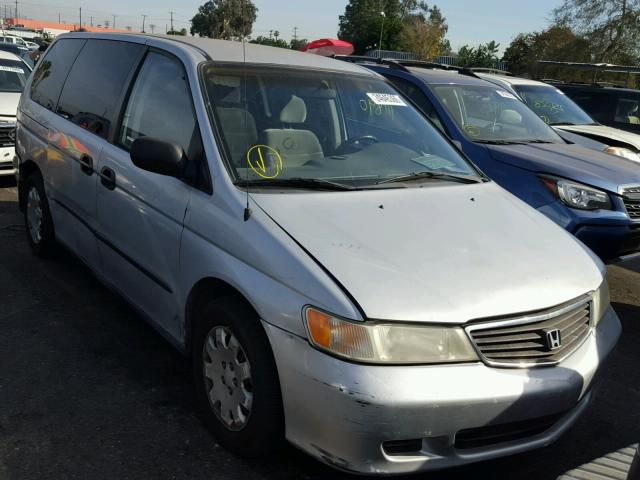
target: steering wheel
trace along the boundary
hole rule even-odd
[[[371,135],[364,135],[355,137],[348,140],[341,144],[336,151],[335,154],[341,154],[352,153],[355,151],[361,150],[378,142],[378,140],[375,136]]]
[[[361,135],[363,136],[356,137],[348,140],[344,145],[352,145],[356,147],[363,148],[378,143],[378,139],[372,135]]]

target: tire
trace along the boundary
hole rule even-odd
[[[208,302],[196,318],[192,347],[192,363],[197,401],[204,422],[221,445],[234,453],[247,458],[262,458],[277,453],[284,442],[284,419],[280,386],[276,365],[267,336],[254,310],[241,299],[233,297],[223,297]],[[234,337],[241,348],[234,350]],[[233,370],[231,358],[235,360]],[[250,379],[245,378],[248,370]]]
[[[45,193],[43,180],[40,172],[36,171],[28,176],[24,183],[24,209],[23,213],[27,238],[32,251],[36,255],[40,257],[49,257],[53,255],[56,247],[54,226],[49,207],[48,201]]]

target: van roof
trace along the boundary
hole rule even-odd
[[[359,66],[313,54],[281,48],[246,43],[246,63],[292,66],[315,69],[339,71],[370,75],[376,75],[369,70]],[[98,33],[80,32],[63,35],[60,37],[90,38],[120,40],[126,40],[132,37],[168,41],[190,47],[216,61],[225,62],[243,62],[243,51],[242,42],[212,39],[204,37],[141,34],[135,33]]]

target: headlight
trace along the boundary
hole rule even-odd
[[[593,299],[594,319],[594,323],[596,326],[605,314],[610,305],[610,297],[608,284],[606,278],[601,285],[595,293]]]
[[[640,162],[640,155],[627,148],[610,146],[605,149],[604,152],[607,153],[625,158],[634,161]]]
[[[567,180],[550,177],[543,177],[542,179],[545,184],[553,193],[559,197],[561,201],[570,207],[585,210],[595,210],[599,209],[612,210],[612,205],[609,196],[606,192],[581,184]]]
[[[365,363],[392,364],[422,364],[478,361],[478,357],[463,330],[456,327],[442,327],[372,322],[354,322],[341,319],[308,306],[303,313],[311,344],[318,348],[347,359]]]

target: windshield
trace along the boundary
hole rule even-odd
[[[29,73],[27,68],[22,62],[0,59],[0,92],[22,92],[27,81],[28,75]]]
[[[533,109],[536,114],[549,125],[589,125],[595,123],[593,119],[575,103],[562,92],[554,87],[542,85],[514,85],[513,87],[528,106]]]
[[[370,76],[307,70],[247,66],[243,67],[221,67],[207,64],[202,69],[204,86],[211,111],[226,147],[229,173],[240,187],[244,182],[268,186],[299,185],[332,186],[367,187],[395,178],[432,181],[452,180],[454,174],[478,178],[479,172],[460,155],[426,119],[383,80]],[[423,172],[433,172],[440,175],[415,175]],[[246,87],[246,109],[243,98]]]
[[[434,89],[436,94],[451,116],[469,139],[476,142],[541,142],[562,143],[562,139],[531,110],[514,95],[504,90],[495,87],[478,85],[436,85]]]

